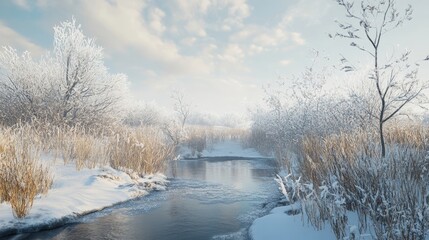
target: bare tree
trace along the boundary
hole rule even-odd
[[[186,138],[185,126],[189,117],[191,108],[189,104],[185,101],[185,97],[183,93],[178,91],[174,91],[171,96],[173,103],[173,109],[176,114],[177,118],[175,117],[167,120],[162,126],[162,128],[166,136],[172,141],[173,145],[177,148],[180,143]]]
[[[179,118],[181,127],[183,129],[190,114],[190,108],[191,110],[190,104],[185,101],[185,98],[183,93],[178,91],[174,91],[171,97],[173,99],[174,103],[174,110],[177,114]]]
[[[417,77],[418,69],[418,63],[411,64],[409,58],[411,52],[407,50],[398,57],[391,57],[382,63],[380,59],[381,51],[381,46],[385,37],[386,33],[400,26],[406,21],[411,20],[413,11],[410,5],[401,13],[396,9],[395,0],[381,0],[371,1],[365,0],[358,2],[361,4],[354,4],[358,1],[336,0],[339,5],[345,9],[347,19],[353,23],[345,22],[337,22],[341,31],[334,36],[344,38],[350,40],[350,46],[358,49],[371,56],[373,68],[369,76],[370,80],[374,82],[374,87],[379,100],[379,104],[377,116],[373,116],[378,120],[378,125],[380,140],[382,157],[386,156],[386,150],[384,136],[384,124],[398,114],[407,105],[423,96],[422,93],[428,86]],[[346,63],[342,70],[349,71],[355,70],[344,57],[341,62]]]

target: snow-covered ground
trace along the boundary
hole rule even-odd
[[[328,240],[336,239],[334,232],[331,229],[327,222],[323,229],[319,230],[313,228],[304,215],[300,213],[300,204],[296,203],[291,205],[274,208],[269,214],[255,220],[252,224],[249,231],[252,240],[264,240],[268,239],[273,240],[307,240],[311,239]],[[373,240],[370,234],[360,234],[358,230],[358,219],[356,214],[349,212],[347,215],[349,223],[346,229],[346,235],[349,236],[354,232],[355,239],[364,240]],[[344,239],[351,239],[353,238],[347,237]]]
[[[303,217],[301,213],[294,215],[287,212],[298,210],[300,205],[296,204],[294,205],[284,206],[275,208],[267,215],[257,219],[253,223],[250,229],[250,235],[253,240],[264,240],[268,239],[273,240],[307,240],[312,239],[329,240],[336,239],[334,234],[328,227],[319,231],[316,230],[306,222],[303,222]]]
[[[52,168],[51,169],[54,174],[54,180],[52,188],[46,196],[40,196],[36,198],[28,216],[22,219],[18,219],[14,218],[10,205],[6,203],[0,204],[0,236],[25,230],[34,230],[48,228],[55,225],[60,225],[68,219],[72,219],[80,215],[96,211],[133,198],[145,195],[152,190],[164,190],[167,182],[166,177],[161,174],[148,175],[143,178],[120,171],[118,171],[110,167],[104,167],[77,171],[74,164],[65,164],[61,161],[52,162]]]
[[[256,158],[262,158],[267,156],[263,156],[254,149],[252,148],[243,148],[240,142],[232,140],[228,140],[226,141],[218,142],[214,144],[207,147],[207,149],[204,149],[201,154],[201,157],[235,157]],[[181,157],[190,158],[194,157],[191,150],[186,147],[182,147],[180,151]]]

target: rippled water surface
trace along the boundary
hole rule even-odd
[[[158,240],[171,239],[247,239],[247,229],[253,220],[267,211],[276,199],[276,186],[273,180],[275,170],[273,161],[266,159],[243,159],[213,158],[212,159],[184,160],[171,163],[169,174],[171,181],[167,191],[155,192],[147,196],[80,218],[75,222],[58,229],[25,235],[15,236],[16,239],[154,239]]]

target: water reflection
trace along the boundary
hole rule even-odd
[[[274,172],[274,164],[269,160],[260,160],[208,159],[206,160],[187,160],[172,162],[169,171],[170,176],[175,176],[170,185],[168,191],[154,193],[146,197],[123,204],[102,212],[85,217],[78,223],[66,226],[55,230],[18,236],[22,239],[158,239],[210,239],[217,235],[223,235],[240,231],[244,232],[253,219],[257,217],[265,211],[262,206],[276,198],[276,187],[273,180]],[[237,234],[231,235],[231,239],[237,239]]]

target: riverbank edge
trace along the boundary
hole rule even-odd
[[[169,181],[165,175],[160,173],[150,174],[131,181],[122,181],[111,187],[110,191],[115,191],[123,196],[125,192],[128,196],[118,201],[113,201],[108,204],[86,209],[80,212],[74,211],[70,214],[66,214],[59,217],[43,217],[43,220],[34,218],[31,214],[37,212],[35,215],[41,215],[40,211],[43,210],[34,207],[30,211],[30,218],[16,219],[17,218],[3,220],[6,226],[0,226],[0,238],[8,237],[19,234],[32,233],[55,229],[77,221],[80,218],[87,215],[98,212],[111,207],[144,197],[150,194],[154,191],[161,191],[166,190]],[[103,178],[107,175],[96,174],[101,172],[94,171],[93,175],[88,178]],[[117,174],[129,176],[126,172],[114,170]],[[109,179],[107,184],[114,184],[114,180]],[[35,201],[44,201],[44,197],[39,199]],[[103,174],[106,167],[100,169]],[[112,175],[112,179],[119,175]],[[0,216],[0,221],[3,216]],[[96,188],[97,186],[92,187]]]
[[[43,224],[39,224],[22,228],[12,228],[0,229],[0,238],[8,237],[14,235],[20,234],[33,233],[50,230],[53,230],[74,222],[80,218],[90,214],[102,211],[106,209],[114,207],[118,205],[132,201],[144,197],[148,196],[148,194],[142,194],[142,195],[131,198],[123,201],[117,202],[111,205],[102,207],[102,208],[90,210],[85,212],[68,215],[60,218],[53,219],[49,222]],[[161,191],[159,190],[152,190],[155,191]]]

